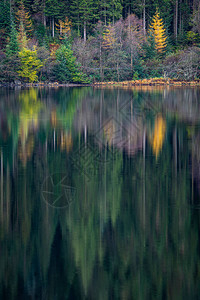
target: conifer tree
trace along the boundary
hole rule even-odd
[[[9,28],[10,16],[10,6],[8,2],[9,1],[1,1],[0,4],[0,29],[2,33],[2,29],[4,29],[4,30]]]
[[[17,37],[17,33],[14,22],[12,20],[11,23],[11,29],[9,37],[9,41],[6,48],[6,52],[7,56],[12,56],[17,54],[19,50],[19,46]]]
[[[56,52],[56,58],[57,64],[55,68],[55,73],[60,82],[75,82],[80,83],[87,82],[87,78],[85,77],[83,73],[78,70],[78,66],[76,62],[76,59],[71,48],[71,46],[67,40],[66,38],[63,45],[61,45]]]
[[[50,19],[50,23],[52,31],[52,36],[54,39],[55,31],[55,19],[58,18],[62,17],[62,12],[64,3],[62,1],[54,0],[46,0],[45,3],[45,9],[44,7],[45,16],[49,17]]]
[[[27,34],[30,35],[33,29],[32,27],[32,23],[29,12],[26,11],[23,1],[21,1],[20,4],[18,11],[16,13],[16,18],[18,22],[19,25],[23,27]]]
[[[111,20],[109,21],[112,21],[114,25],[114,22],[122,16],[122,2],[119,0],[113,0],[108,2],[110,2],[110,14]]]
[[[165,51],[167,45],[167,41],[166,30],[165,30],[162,18],[161,18],[159,13],[158,10],[157,10],[152,20],[152,22],[150,26],[150,32],[152,35],[154,39],[155,43],[155,47],[158,53],[161,54]]]
[[[81,25],[80,16],[80,0],[72,0],[71,3],[70,7],[71,11],[71,16],[73,24],[74,25],[76,26],[77,30],[78,36],[80,36],[80,23]]]
[[[114,22],[122,16],[122,2],[119,0],[113,0],[109,1],[105,0],[101,0],[103,1],[100,1],[100,14],[101,18],[105,25],[106,25],[110,22],[114,23]]]
[[[83,34],[84,40],[86,43],[87,31],[87,27],[89,22],[91,21],[93,12],[93,1],[91,0],[81,0],[80,3],[80,18],[83,24]]]
[[[23,23],[21,22],[19,26],[19,30],[17,38],[19,47],[20,49],[27,48],[27,43],[28,41],[26,33],[24,27]]]

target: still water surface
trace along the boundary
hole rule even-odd
[[[149,88],[127,90],[119,89],[96,89],[88,87],[77,88],[37,89],[0,89],[0,262],[0,299],[175,299],[199,299],[200,290],[200,89],[184,88]]]

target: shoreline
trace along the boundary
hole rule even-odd
[[[150,79],[146,79],[136,80],[117,82],[109,81],[111,82],[97,82],[89,84],[84,84],[62,83],[55,82],[43,83],[24,83],[20,82],[10,83],[0,83],[0,87],[6,87],[10,88],[17,87],[21,88],[34,87],[107,87],[111,86],[116,87],[127,87],[158,86],[182,86],[199,87],[200,85],[200,79],[198,80],[189,81],[173,79],[156,78],[152,78]]]
[[[10,88],[15,87],[21,88],[34,87],[78,87],[93,86],[90,84],[82,84],[64,83],[51,82],[49,83],[0,83],[0,87]]]
[[[187,81],[183,80],[172,79],[156,78],[152,78],[150,79],[144,79],[128,81],[116,82],[104,82],[96,83],[93,85],[98,86],[117,86],[122,87],[149,86],[200,86],[200,80]]]

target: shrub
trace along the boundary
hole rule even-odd
[[[76,63],[76,59],[70,46],[69,43],[64,43],[56,52],[56,61],[57,63],[54,68],[54,74],[57,80],[61,82],[82,83],[86,83],[89,81],[88,80],[84,74],[80,71],[79,72],[78,66]]]
[[[41,61],[37,58],[37,53],[36,49],[32,50],[31,50],[24,48],[19,52],[20,64],[20,68],[18,72],[19,76],[23,78],[27,81],[29,82],[33,82],[38,80],[38,78],[37,74],[42,65]]]
[[[174,78],[182,80],[193,80],[200,77],[200,49],[197,47],[192,47],[182,51],[177,52],[179,53],[169,55],[165,60],[163,63],[163,68],[167,76],[167,77]]]

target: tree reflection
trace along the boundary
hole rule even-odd
[[[61,299],[94,299],[109,298],[132,299],[186,299],[198,298],[200,290],[199,285],[200,264],[199,249],[199,171],[199,120],[197,116],[198,104],[195,100],[199,92],[195,90],[160,90],[153,91],[131,90],[95,90],[91,88],[81,89],[31,90],[20,91],[15,99],[12,90],[5,94],[0,113],[1,119],[0,142],[0,187],[0,245],[2,254],[0,260],[0,297],[12,299],[20,298]],[[76,188],[77,192],[74,200],[66,210],[54,209],[41,200],[41,186],[47,175],[57,172],[64,173],[68,179],[68,184]],[[112,153],[109,147],[103,149],[96,144],[94,134],[113,114],[116,126],[122,125],[126,143],[114,145],[116,151]],[[81,147],[89,147],[92,152],[99,151],[102,157],[111,155],[110,161],[92,160],[85,166],[89,179],[74,166],[71,159],[72,153],[80,153]],[[112,141],[114,132],[105,130],[107,141]],[[189,100],[189,114],[186,118],[184,105]]]

